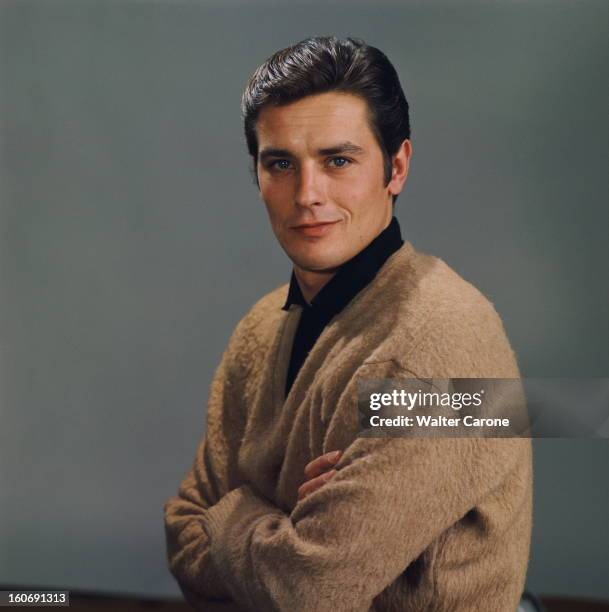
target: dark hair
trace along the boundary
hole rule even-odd
[[[409,108],[396,71],[386,56],[378,49],[356,38],[339,39],[335,37],[311,37],[272,55],[252,75],[243,94],[241,107],[248,150],[254,161],[254,173],[256,167],[258,152],[258,144],[255,126],[260,110],[266,105],[284,105],[310,95],[334,91],[356,94],[366,100],[369,110],[371,127],[383,154],[385,184],[390,182],[392,171],[392,158],[404,140],[410,138]]]

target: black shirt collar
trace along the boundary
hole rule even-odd
[[[304,298],[293,269],[291,277],[287,299],[282,309],[288,311],[291,304],[297,304],[307,308],[321,309],[333,315],[339,312],[371,281],[388,258],[404,244],[397,218],[393,217],[390,223],[374,240],[355,256],[343,264],[332,278],[315,296],[309,306]]]

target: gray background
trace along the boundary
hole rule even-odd
[[[205,402],[211,376],[234,325],[260,295],[289,280],[290,262],[277,245],[250,175],[239,115],[240,94],[251,71],[272,52],[311,34],[356,35],[383,49],[396,65],[411,106],[414,153],[410,178],[396,208],[405,236],[419,248],[440,256],[487,295],[500,311],[526,376],[607,376],[609,370],[608,261],[608,2],[359,2],[219,4],[196,2],[3,2],[0,10],[0,582],[167,595],[178,593],[165,561],[162,507],[189,467],[204,426]],[[609,447],[606,440],[541,440],[535,442],[535,520],[528,586],[538,592],[609,597],[608,479]]]

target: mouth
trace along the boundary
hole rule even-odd
[[[322,236],[328,233],[334,225],[340,222],[338,221],[333,221],[331,222],[323,222],[302,224],[297,226],[294,226],[293,229],[302,235],[309,236]]]

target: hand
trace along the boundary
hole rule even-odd
[[[307,464],[304,469],[306,480],[298,489],[298,501],[302,500],[310,493],[316,490],[322,486],[336,474],[338,470],[331,469],[338,461],[342,453],[341,451],[333,451],[318,457]]]

